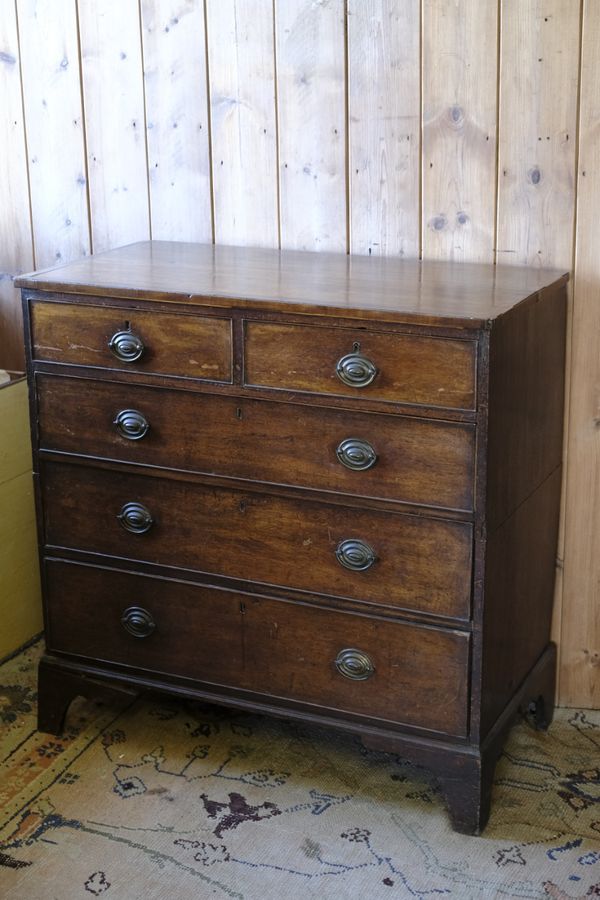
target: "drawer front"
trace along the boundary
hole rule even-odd
[[[40,436],[41,448],[117,460],[226,476],[469,511],[473,508],[474,426],[400,416],[380,415],[209,395],[71,378],[38,375]],[[113,424],[121,411],[134,408],[150,426],[142,439],[129,439]]]
[[[46,562],[48,609],[47,649],[170,675],[323,707],[325,711],[339,711],[459,735],[466,732],[469,636],[449,630],[408,625],[189,584],[54,561]]]
[[[227,576],[236,579],[466,619],[470,611],[471,555],[471,525],[387,512],[378,512],[316,502],[298,501],[264,494],[210,487],[161,478],[97,470],[75,465],[53,463],[43,466],[43,489],[46,544]]]
[[[34,360],[185,377],[203,381],[232,382],[232,350],[231,323],[229,319],[169,314],[112,308],[74,305],[46,302],[33,302],[31,308],[33,355]]]
[[[278,389],[330,394],[445,408],[470,410],[475,408],[476,342],[402,334],[381,333],[349,329],[299,325],[284,325],[246,321],[245,326],[245,382],[249,385]]]

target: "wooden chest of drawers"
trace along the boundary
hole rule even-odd
[[[494,764],[517,708],[534,702],[538,725],[550,722],[556,655],[549,640],[561,476],[566,276],[557,272],[146,242],[20,279],[26,322],[47,650],[39,669],[39,728],[57,734],[70,701],[78,694],[152,688],[326,724],[358,733],[368,746],[392,750],[429,768],[442,787],[455,828],[478,833],[487,821]]]

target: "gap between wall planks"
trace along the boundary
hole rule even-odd
[[[598,236],[595,211],[600,204],[600,161],[594,142],[600,77],[594,51],[600,42],[599,8],[590,0],[357,0],[121,0],[7,0],[0,5],[0,117],[6,139],[0,159],[0,312],[4,329],[2,365],[22,366],[19,301],[11,285],[15,273],[144,238],[211,241],[370,253],[570,267],[577,248],[571,364],[572,377],[567,488],[555,622],[561,653],[559,702],[600,706],[600,635],[593,536],[600,502],[598,404],[595,385],[600,379],[595,340],[600,323],[594,310],[600,279],[594,252]],[[581,139],[577,196],[577,121],[581,114]],[[579,82],[581,25],[584,57]]]

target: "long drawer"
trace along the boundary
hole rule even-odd
[[[34,302],[31,309],[32,353],[35,360],[176,376],[205,381],[230,382],[232,377],[232,348],[231,321],[227,318],[184,315],[84,305]]]
[[[471,340],[443,339],[420,335],[377,332],[365,330],[246,321],[245,326],[245,384],[276,389],[331,394],[444,408],[472,410],[476,407],[476,343]]]
[[[37,376],[41,448],[136,463],[351,494],[470,511],[473,505],[475,429],[473,425],[425,420],[406,416],[381,415],[217,396],[186,391],[166,391],[140,386],[46,375]],[[132,412],[148,427],[142,438],[119,423],[119,413]]]
[[[53,560],[46,563],[47,600],[49,613],[48,650],[223,686],[317,706],[324,711],[339,711],[464,736],[466,729],[469,636],[447,629],[408,625],[298,604]]]
[[[45,544],[204,572],[242,580],[462,619],[469,617],[470,603],[472,529],[470,524],[396,513],[359,509],[322,502],[295,500],[257,492],[233,490],[64,463],[47,463],[42,470]]]

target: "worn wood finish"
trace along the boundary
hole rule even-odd
[[[70,305],[34,304],[31,316],[34,352],[35,359],[66,364],[143,372],[148,370],[157,375],[167,375],[215,381],[232,381],[232,347],[231,324],[229,319],[203,316],[185,317],[170,315],[153,315],[143,311]],[[129,332],[141,339],[144,347],[141,358],[135,362],[121,361],[109,347],[111,338],[120,332]]]
[[[359,394],[370,399],[389,400],[440,407],[471,409],[475,408],[476,346],[473,341],[442,341],[435,338],[394,334],[385,334],[359,329],[329,329],[317,327],[248,322],[245,329],[245,384],[287,390],[306,391],[354,397]],[[353,353],[365,357],[378,369],[372,382],[362,388],[345,384],[336,371],[338,362]]]
[[[481,732],[486,734],[528,673],[533,660],[537,660],[546,649],[551,621],[561,479],[560,466],[487,539],[485,589],[488,600],[483,617],[483,655]],[[512,559],[512,565],[506,566],[506,558]],[[545,522],[545,527],[541,528],[539,522]]]
[[[267,249],[146,241],[96,255],[64,267],[19,277],[18,286],[94,296],[140,298],[214,307],[232,307],[281,311],[282,304],[289,305],[289,314],[296,313],[417,324],[421,326],[479,329],[547,286],[566,282],[565,270],[502,267],[437,261],[423,262],[372,257],[350,257],[337,253],[273,252]]]
[[[350,713],[460,735],[465,733],[466,674],[469,637],[453,631],[410,626],[264,598],[56,562],[48,563],[48,600],[51,624],[48,634],[48,649],[98,660],[109,658],[118,664],[259,693],[269,697],[315,705],[323,709]],[[359,682],[341,675],[334,664],[341,649],[357,646],[371,658],[375,672],[368,678]],[[132,605],[144,608],[156,623],[152,634],[144,639],[133,637],[120,625],[123,612]],[[102,627],[98,627],[97,608],[104,610]],[[198,646],[197,633],[203,634],[202,652]],[[432,673],[425,685],[422,670]]]
[[[467,524],[339,506],[229,489],[199,484],[195,485],[49,462],[43,469],[45,540],[49,545],[185,568],[248,581],[355,599],[360,601],[465,619],[469,616],[471,527]],[[375,552],[377,559],[367,571],[348,571],[336,559],[336,549],[345,540],[362,540]],[[145,534],[133,534],[124,530],[117,517],[127,502],[142,503],[149,511],[154,523]]]
[[[272,216],[263,229],[293,243],[302,222],[302,246],[314,248],[333,238],[337,247],[358,253],[488,259],[490,246],[500,267],[524,262],[569,268],[593,253],[598,239],[594,177],[597,11],[591,0],[495,0],[477,5],[473,0],[352,0],[257,3],[255,30],[266,40],[222,42],[220,29],[204,32],[204,0],[145,0],[102,4],[8,0],[0,5],[0,114],[4,140],[0,163],[0,364],[19,370],[24,364],[20,305],[12,286],[14,276],[46,261],[34,258],[31,235],[45,255],[70,247],[78,222],[64,228],[52,184],[63,184],[65,198],[91,193],[90,225],[97,238],[95,249],[149,235],[166,239],[208,240],[212,237],[211,206],[221,222],[234,222],[240,195],[229,190],[232,180],[218,180],[220,160],[229,160],[246,197],[260,177]],[[577,598],[573,623],[567,618],[561,641],[566,646],[564,702],[599,706],[598,635],[593,516],[588,510],[600,507],[600,486],[590,485],[588,463],[580,465],[584,416],[578,404],[600,377],[598,355],[587,351],[599,285],[597,273],[590,267],[572,297],[584,324],[574,332],[573,375],[575,464],[569,470],[568,554],[573,562],[560,571],[565,578],[565,608],[558,591],[554,634],[561,635],[560,613]],[[211,135],[206,85],[225,85],[234,101],[236,85],[246,72],[268,73],[262,81],[241,86],[278,133],[276,170],[264,174],[265,131],[244,128],[251,111],[232,103],[228,119],[240,122],[245,139],[242,168],[234,128]],[[72,184],[73,162],[81,152],[81,131],[89,143],[90,184]],[[71,126],[66,114],[77,94],[62,87],[82,80],[86,96],[80,128]],[[71,48],[76,10],[81,58],[69,50],[66,72],[54,52],[61,41]],[[40,20],[53,16],[38,54],[28,11],[34,7]],[[134,120],[143,144],[145,118],[149,164],[130,143]],[[235,241],[263,240],[250,221],[235,232]],[[90,18],[107,13],[100,40],[90,41]],[[66,99],[37,113],[40,92]],[[282,25],[265,54],[273,14]],[[107,72],[91,87],[91,73],[107,58]],[[41,190],[36,172],[46,165],[53,175]],[[61,152],[49,161],[45,151],[61,135]],[[226,18],[231,1],[210,4]],[[37,196],[31,217],[29,179]],[[283,204],[270,202],[281,187]],[[497,241],[488,222],[493,209]],[[312,39],[321,27],[323,41]]]
[[[39,375],[38,380],[38,411],[41,449],[236,478],[291,485],[339,493],[469,511],[473,509],[475,431],[471,425],[432,422],[410,417],[386,416],[310,407],[295,407],[292,417],[286,404],[179,391],[159,392],[154,388]],[[336,454],[341,444],[354,437],[371,444],[376,460],[369,469],[351,471]],[[112,424],[118,411],[129,408],[139,410],[151,426],[143,440],[130,441],[120,435]]]
[[[510,316],[499,320],[491,334],[490,355],[487,504],[488,512],[488,526],[491,530],[506,520],[530,495],[532,485],[538,485],[550,477],[561,464],[562,450],[562,415],[564,392],[566,310],[566,289],[562,287],[544,297],[544,301],[521,306]],[[545,337],[539,340],[540,331]]]
[[[343,256],[303,254],[160,244],[136,246],[98,258],[102,279],[84,287],[79,263],[50,280],[45,274],[24,278],[24,306],[33,323],[30,366],[42,543],[46,564],[47,625],[50,651],[41,673],[52,671],[42,722],[57,723],[65,707],[57,687],[65,674],[65,696],[72,696],[74,675],[142,688],[150,686],[343,727],[416,758],[416,745],[446,795],[455,828],[472,834],[483,829],[488,813],[495,762],[517,707],[535,701],[540,725],[551,717],[554,652],[549,640],[558,516],[565,324],[565,275],[508,269],[506,278],[491,267],[365,259],[357,267]],[[201,358],[190,337],[206,327],[234,334],[227,352],[232,382],[189,377],[189,361]],[[113,367],[106,359],[107,326],[116,321],[140,331],[149,349],[139,362]],[[183,268],[168,289],[168,261]],[[138,426],[123,433],[124,409]],[[98,607],[110,616],[104,630],[98,627]],[[348,470],[346,463],[370,464],[364,471]]]
[[[348,53],[348,121],[349,229],[350,251],[356,253],[414,258],[419,255],[420,83],[419,0],[407,0],[400,4],[387,0],[348,0],[347,9]]]

